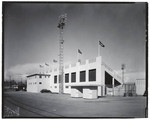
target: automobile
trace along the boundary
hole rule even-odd
[[[51,91],[46,89],[43,89],[39,92],[44,93],[53,93]]]

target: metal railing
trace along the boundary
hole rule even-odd
[[[122,82],[122,78],[119,74],[118,76],[118,72],[117,74],[115,70],[114,70],[105,63],[103,61],[102,64],[106,69],[112,73],[113,77],[120,81],[121,82]]]

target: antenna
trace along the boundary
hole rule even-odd
[[[57,27],[59,28],[59,93],[61,93],[62,95],[63,91],[63,73],[64,71],[63,72],[64,64],[64,55],[63,50],[64,52],[63,48],[64,50],[64,45],[63,32],[66,22],[67,18],[67,14],[65,14],[60,16],[59,17],[59,22]]]

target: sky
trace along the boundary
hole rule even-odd
[[[126,74],[140,73],[141,76],[137,78],[144,78],[145,68],[146,63],[145,62],[146,58],[145,54],[146,36],[145,32],[146,28],[146,8],[145,3],[130,3],[126,4],[106,3],[6,3],[3,4],[4,36],[4,70],[5,76],[27,73],[39,68],[39,64],[44,64],[45,62],[49,64],[55,64],[51,61],[54,59],[58,61],[59,47],[59,30],[57,27],[60,15],[66,13],[67,13],[67,23],[64,30],[64,63],[68,64],[73,63],[77,61],[77,51],[79,48],[82,52],[82,61],[88,59],[92,59],[97,57],[98,51],[98,43],[99,39],[105,46],[104,48],[101,48],[101,52],[102,60],[103,61],[112,68],[117,71],[121,71],[121,64],[126,64]],[[135,80],[136,74],[134,78]]]

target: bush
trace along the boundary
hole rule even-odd
[[[46,89],[43,89],[39,92],[44,93],[51,93],[51,91]]]

